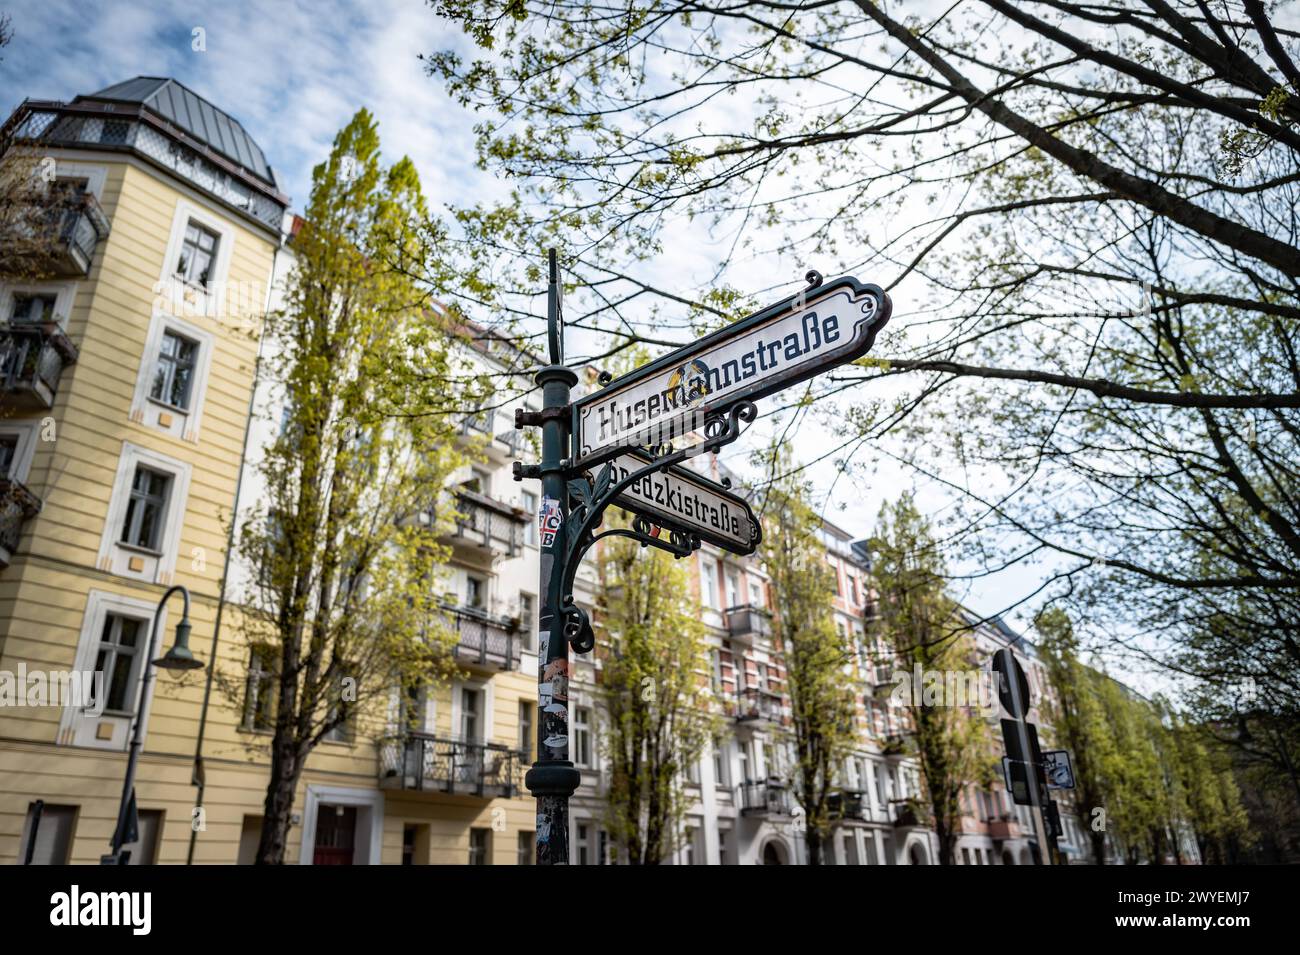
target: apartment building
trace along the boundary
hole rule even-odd
[[[287,203],[262,150],[233,117],[170,78],[138,77],[66,102],[26,100],[3,127],[12,147],[31,147],[60,210],[50,224],[55,249],[36,274],[1,282],[0,462],[5,466],[0,543],[0,672],[37,674],[97,671],[104,673],[103,711],[36,698],[0,708],[0,860],[12,861],[30,844],[36,861],[94,862],[107,851],[117,815],[128,735],[135,713],[153,711],[139,774],[140,839],[136,859],[183,861],[191,825],[191,774],[202,683],[155,681],[150,698],[138,697],[155,610],[165,589],[178,584],[189,589],[196,649],[213,629],[256,361],[255,334],[264,313]],[[179,613],[178,600],[158,615],[168,643]]]

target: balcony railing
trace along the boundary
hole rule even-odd
[[[893,807],[893,825],[899,828],[930,827],[929,811],[922,804],[914,800],[908,800],[904,802],[896,803]]]
[[[518,620],[491,614],[481,609],[444,605],[444,621],[449,628],[458,634],[458,641],[453,647],[456,659],[468,664],[504,670],[518,670],[524,635],[519,631]]]
[[[783,697],[777,693],[757,687],[746,687],[737,694],[738,705],[735,719],[740,723],[756,722],[777,723],[781,721],[783,709]]]
[[[0,568],[7,567],[18,544],[24,523],[41,510],[41,501],[27,488],[21,483],[5,479],[0,479]]]
[[[471,491],[460,491],[455,494],[457,512],[452,537],[458,542],[492,556],[503,553],[508,557],[516,557],[522,552],[523,532],[529,520],[526,516],[510,507],[487,496]]]
[[[0,142],[7,137],[19,144],[41,148],[67,147],[132,153],[186,181],[278,234],[288,201],[278,190],[141,105],[97,103],[83,105],[31,100],[20,105],[0,133]]]
[[[846,820],[862,820],[867,818],[869,811],[869,805],[865,791],[852,789],[841,789],[828,795],[828,807],[832,818]]]
[[[727,608],[726,612],[727,629],[732,639],[752,644],[757,638],[770,638],[772,634],[772,622],[770,613],[761,607],[748,604]]]
[[[0,251],[0,274],[38,278],[61,277],[84,277],[89,274],[96,245],[109,234],[110,223],[93,194],[65,195],[52,191],[47,197],[33,197],[26,213],[12,226],[7,249]]]
[[[382,745],[380,752],[380,784],[383,788],[433,792],[482,798],[512,798],[520,792],[523,757],[519,752],[504,744],[472,742],[413,731]]]
[[[988,824],[988,835],[994,840],[1012,839],[1017,838],[1019,834],[1018,826],[1014,818],[1007,818],[990,820]]]
[[[743,816],[766,817],[787,817],[793,814],[791,793],[788,784],[784,781],[773,777],[766,780],[742,782],[738,788],[741,812]]]
[[[0,386],[16,404],[48,408],[52,407],[64,367],[77,361],[78,351],[58,324],[53,322],[19,323],[0,326]]]

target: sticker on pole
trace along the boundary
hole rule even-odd
[[[553,546],[556,536],[562,525],[564,516],[557,499],[547,496],[542,501],[539,511],[539,534],[542,547],[549,548]]]

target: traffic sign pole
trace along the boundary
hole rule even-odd
[[[577,375],[563,364],[563,330],[560,312],[558,267],[554,250],[549,257],[550,273],[548,311],[550,364],[539,370],[534,378],[542,390],[542,459],[538,474],[542,480],[543,498],[538,518],[540,553],[539,593],[542,597],[539,616],[538,657],[537,759],[525,777],[525,785],[537,799],[536,858],[537,865],[568,865],[568,803],[580,782],[580,774],[569,758],[568,698],[569,692],[569,642],[562,635],[560,586],[564,576],[568,506],[564,455],[569,443],[568,410],[572,387],[577,384]]]
[[[1041,789],[1044,785],[1042,765],[1036,761],[1037,747],[1032,746],[1027,721],[1029,703],[1026,692],[1028,683],[1023,677],[1023,671],[1011,650],[1007,648],[997,652],[1002,659],[999,669],[1003,677],[1006,696],[1004,703],[1012,715],[1021,755],[1031,764],[1026,767],[1027,787],[1037,838],[1039,858],[1043,865],[1053,865],[1053,855],[1050,850]]]

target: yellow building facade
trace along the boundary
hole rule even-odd
[[[9,141],[32,147],[51,193],[73,197],[56,216],[57,247],[39,275],[0,276],[0,315],[4,320],[0,401],[0,833],[0,862],[96,863],[107,850],[116,824],[132,724],[143,713],[147,727],[136,777],[139,841],[131,847],[135,863],[233,863],[253,858],[268,778],[265,734],[251,714],[248,649],[237,640],[239,608],[223,590],[228,543],[248,437],[262,318],[291,259],[282,230],[287,203],[261,150],[235,119],[174,80],[140,77],[66,103],[27,100],[8,121]],[[299,785],[286,862],[325,863],[516,863],[533,829],[533,803],[520,790],[534,684],[525,643],[535,605],[513,581],[501,612],[480,598],[533,569],[521,500],[502,501],[477,484],[475,505],[496,518],[487,530],[469,521],[456,531],[453,618],[460,629],[463,677],[422,697],[419,731],[381,741],[366,733],[318,746]],[[160,599],[172,584],[191,593],[192,650],[227,676],[210,687],[201,669],[176,682],[162,674],[140,700],[143,667],[171,645],[182,602],[173,597],[159,613],[159,644],[150,651],[150,628]],[[70,675],[97,673],[103,681],[93,694],[67,699]],[[512,451],[489,431],[485,437],[498,467]]]

